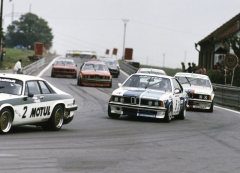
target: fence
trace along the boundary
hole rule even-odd
[[[236,87],[232,86],[217,84],[211,84],[216,88],[215,92],[214,103],[218,104],[219,105],[232,108],[238,110],[240,110],[240,87]],[[121,61],[120,64],[121,69],[130,75],[136,72],[137,70],[138,69],[128,64],[127,62]]]
[[[41,67],[45,64],[45,58],[46,57],[42,58],[39,60],[34,62],[27,66],[23,68],[23,74],[29,75],[30,74],[36,70],[37,69]]]

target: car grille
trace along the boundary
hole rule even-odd
[[[191,99],[198,99],[207,100],[211,100],[211,96],[209,95],[198,94],[188,93],[188,97]]]
[[[54,69],[54,72],[75,72],[75,70],[71,69]]]
[[[110,79],[110,77],[108,76],[92,75],[84,75],[83,78],[86,79]]]

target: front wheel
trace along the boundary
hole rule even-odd
[[[170,103],[165,113],[164,121],[169,123],[171,121],[172,117],[172,107]]]
[[[50,130],[56,131],[60,130],[63,124],[64,116],[64,111],[62,106],[59,105],[55,106],[55,107],[53,111],[50,119],[48,125]]]
[[[3,108],[0,113],[0,131],[1,133],[5,133],[9,132],[12,126],[12,114],[10,110],[6,108]]]
[[[110,118],[117,119],[120,117],[120,114],[111,113],[111,108],[108,104],[108,115]]]
[[[179,119],[184,120],[186,115],[186,104],[184,104],[182,109],[178,117]]]

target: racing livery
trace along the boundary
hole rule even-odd
[[[46,130],[60,130],[63,124],[67,124],[71,122],[74,116],[74,112],[78,107],[75,103],[74,98],[70,95],[60,90],[53,86],[45,80],[41,78],[33,76],[24,75],[16,74],[5,74],[1,73],[0,76],[0,132],[5,133],[9,132],[12,126],[27,125],[33,125],[40,126]]]
[[[112,88],[112,77],[110,73],[108,68],[104,62],[98,61],[86,61],[88,62],[84,62],[80,68],[79,73],[77,79],[77,85],[82,86],[99,86]]]
[[[57,76],[64,77],[68,77],[77,78],[77,66],[73,60],[71,59],[64,58],[60,58],[56,60],[55,61],[52,65],[51,76],[52,77],[59,77]]]
[[[180,83],[173,77],[161,75],[135,73],[130,76],[123,84],[119,84],[119,88],[113,91],[108,104],[108,116],[115,119],[120,117],[120,115],[137,116],[147,117],[154,118],[163,118],[166,122],[170,122],[172,118],[177,117],[180,119],[185,119],[186,111],[186,107],[188,99],[186,92],[184,92],[182,87]]]
[[[189,97],[188,106],[186,106],[190,109],[200,109],[205,110],[209,112],[213,112],[213,108],[214,104],[213,100],[214,98],[214,89],[208,76],[207,75],[191,73],[186,73],[180,72],[175,74],[175,78],[179,80],[179,81],[182,85],[186,93],[187,93]]]

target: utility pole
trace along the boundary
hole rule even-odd
[[[2,51],[2,37],[3,33],[1,32],[3,32],[2,25],[3,15],[2,17],[3,13],[3,0],[1,0],[1,6],[0,19],[0,25],[1,33],[0,44],[0,48]]]
[[[125,58],[125,42],[126,28],[127,22],[130,20],[126,19],[122,19],[124,23],[124,32],[123,45],[123,54],[122,52],[123,56],[122,54],[122,60],[126,59]]]
[[[12,23],[14,19],[14,4],[12,4]]]

